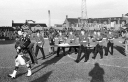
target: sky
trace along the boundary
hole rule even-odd
[[[48,26],[48,10],[50,10],[51,16],[51,23],[52,27],[54,24],[63,24],[64,21],[66,17],[67,14],[69,18],[76,18],[81,17],[81,4],[82,0],[0,0],[0,26],[10,26],[12,25],[12,21],[13,19],[15,23],[24,23],[26,19],[27,20],[33,20],[37,22],[35,23],[46,23]],[[128,0],[86,0],[87,14],[88,18],[109,17],[119,17],[123,15],[121,14],[125,14],[128,13]]]

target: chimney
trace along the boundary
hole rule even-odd
[[[68,17],[68,15],[66,15],[66,20]]]
[[[122,16],[122,20],[124,16],[124,15],[123,13]]]
[[[12,19],[12,26],[13,28],[14,21]]]
[[[80,23],[81,23],[80,17],[78,17],[78,27],[80,27]]]
[[[14,23],[13,19],[12,22],[13,23]]]
[[[51,19],[50,10],[48,10],[48,15],[49,21],[48,19],[49,24],[48,22],[50,28],[51,26]]]

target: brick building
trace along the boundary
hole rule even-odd
[[[123,26],[128,23],[128,17],[106,17],[104,18],[89,18],[87,19],[88,25],[89,28],[92,29],[90,28],[101,27],[108,27],[106,28],[114,27],[115,29],[119,29],[118,28]],[[73,27],[71,28],[76,27],[81,27],[81,19],[79,18],[68,18],[67,14],[66,17],[66,18],[63,24],[66,28],[68,28]]]
[[[44,30],[42,29],[48,26],[44,23],[28,23],[26,20],[26,23],[14,23],[13,19],[12,21],[12,27],[16,29],[21,28],[26,29],[24,30],[31,29],[33,31],[38,29],[39,30]]]

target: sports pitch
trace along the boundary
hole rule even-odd
[[[19,68],[16,79],[12,79],[7,76],[10,72],[11,74],[14,68],[14,59],[16,55],[16,52],[14,48],[14,44],[13,42],[9,42],[12,44],[4,44],[0,45],[0,82],[90,82],[92,79],[93,78],[89,76],[89,72],[93,69],[98,72],[98,68],[96,69],[93,68],[95,68],[94,65],[96,62],[99,63],[100,67],[104,70],[104,75],[101,75],[104,77],[100,77],[105,81],[103,82],[128,82],[128,56],[124,56],[124,49],[120,46],[123,46],[118,42],[123,39],[115,39],[114,42],[114,53],[112,57],[110,54],[106,57],[105,55],[103,59],[100,59],[99,53],[97,56],[95,60],[91,58],[92,56],[92,52],[88,61],[89,62],[82,62],[84,61],[84,57],[79,63],[75,63],[74,61],[78,55],[73,53],[70,55],[67,54],[66,56],[61,55],[60,57],[56,57],[55,58],[56,54],[52,55],[49,55],[48,50],[49,46],[48,43],[49,43],[47,39],[45,41],[44,49],[47,59],[43,60],[42,61],[42,56],[40,52],[39,51],[38,58],[38,62],[40,62],[36,65],[32,66],[32,71],[33,73],[31,77],[27,77],[25,76],[27,71],[25,67],[21,66],[23,67]],[[106,43],[103,44],[106,46]],[[94,75],[95,76],[98,74]],[[68,50],[67,48],[66,50]]]

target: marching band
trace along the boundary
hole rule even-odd
[[[109,54],[113,55],[114,37],[113,32],[109,30],[108,34],[106,34],[106,39],[107,45],[106,50],[104,55],[103,54],[103,41],[104,43],[103,35],[100,31],[96,31],[94,30],[92,34],[91,32],[91,36],[88,31],[82,30],[81,30],[79,34],[79,37],[75,36],[76,35],[72,32],[74,31],[69,31],[69,35],[66,35],[64,32],[60,31],[59,33],[58,40],[58,44],[63,44],[63,46],[57,46],[57,53],[56,57],[59,57],[60,55],[60,49],[62,48],[64,57],[66,55],[65,48],[67,48],[65,44],[70,44],[68,45],[69,51],[68,49],[68,54],[71,54],[71,49],[73,48],[75,50],[75,54],[77,54],[77,57],[75,61],[76,63],[80,62],[82,54],[83,51],[85,59],[84,62],[87,62],[89,59],[89,55],[90,55],[89,51],[90,47],[93,48],[93,55],[92,59],[96,59],[96,57],[98,53],[100,54],[100,58],[103,59],[103,56],[107,56],[108,56],[109,48],[111,48],[111,53]],[[20,55],[22,51],[19,52],[18,49],[26,49],[29,55],[28,56],[30,57],[27,57],[28,59],[28,61],[31,60],[32,64],[38,64],[37,57],[39,49],[41,50],[42,54],[42,59],[46,59],[46,58],[43,47],[45,43],[44,37],[43,36],[39,30],[37,32],[35,36],[35,41],[37,42],[33,43],[31,42],[30,37],[26,37],[30,35],[27,34],[27,32],[23,32],[22,30],[18,32],[18,36],[16,40],[15,48],[17,52],[17,57],[15,59],[15,68],[12,74],[10,74],[8,75],[12,78],[15,78],[17,70],[19,65],[27,65],[28,69],[28,75],[26,76],[31,76],[31,65],[27,63],[26,59],[24,58],[27,58],[23,54],[26,54],[24,53],[22,54],[21,58],[18,58]],[[55,36],[53,32],[50,32],[49,36],[48,38],[50,47],[49,52],[50,54],[54,54],[55,50],[53,46],[53,45],[57,45],[55,43]],[[128,51],[128,31],[125,35],[125,39],[126,38],[124,41],[125,45],[125,51],[127,55]],[[22,61],[19,60],[24,60],[24,62],[25,64],[21,64],[22,63],[23,63]],[[71,44],[77,45],[75,46],[69,45]],[[95,43],[95,45],[92,45],[92,43]],[[80,43],[77,43],[77,39],[78,41]],[[69,43],[68,41],[69,39]],[[18,60],[18,64],[17,62]]]

